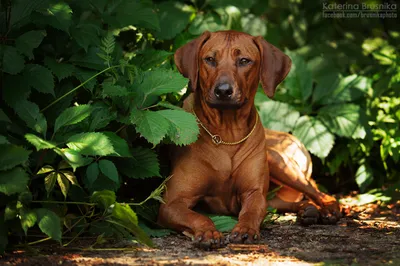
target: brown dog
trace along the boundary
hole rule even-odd
[[[311,177],[312,169],[310,155],[302,144],[290,134],[264,129],[259,119],[254,103],[255,94],[260,81],[267,95],[272,98],[278,84],[285,78],[291,68],[291,60],[278,49],[259,37],[233,31],[222,31],[213,33],[207,32],[179,49],[175,54],[175,62],[180,72],[190,80],[189,86],[194,92],[185,100],[184,109],[195,114],[201,127],[199,139],[189,146],[172,148],[172,178],[168,181],[164,199],[166,203],[161,205],[158,220],[161,225],[183,232],[193,234],[197,243],[204,247],[217,247],[223,244],[223,237],[209,218],[192,210],[196,206],[206,211],[218,214],[239,216],[238,222],[229,237],[230,242],[251,243],[259,238],[259,228],[266,214],[267,205],[282,211],[298,212],[301,222],[308,224],[320,222],[325,223],[335,223],[340,217],[340,206],[334,198],[319,191]],[[269,189],[270,181],[283,186],[272,200],[267,202],[266,197]],[[309,200],[302,200],[305,194]]]

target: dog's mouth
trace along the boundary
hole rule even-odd
[[[239,109],[245,105],[248,101],[248,99],[246,98],[241,102],[233,100],[225,101],[227,100],[217,100],[217,99],[210,101],[206,101],[207,105],[211,107],[211,108],[215,108],[221,110],[235,110]]]

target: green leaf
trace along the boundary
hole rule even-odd
[[[267,33],[267,24],[265,19],[260,18],[260,17],[250,13],[245,16],[244,15],[241,19],[241,23],[243,28],[243,31],[248,33],[254,36],[265,36]]]
[[[23,164],[29,159],[29,154],[30,156],[31,151],[26,150],[22,147],[10,144],[0,144],[0,151],[1,149],[0,158],[0,169],[1,171],[10,169],[18,165]]]
[[[21,209],[20,213],[21,225],[25,233],[26,236],[27,234],[27,230],[35,225],[37,221],[37,215],[35,211],[31,210]]]
[[[106,135],[110,141],[114,149],[114,153],[110,154],[109,156],[129,157],[132,157],[132,155],[129,149],[129,147],[126,141],[113,132],[102,132],[102,134]]]
[[[90,45],[99,46],[100,44],[100,39],[101,29],[98,25],[87,23],[83,24],[79,24],[71,30],[71,34],[73,39],[87,52]]]
[[[166,51],[162,50],[146,49],[145,50],[141,52],[134,58],[133,57],[133,62],[134,64],[139,66],[143,70],[149,70],[149,69],[165,62],[173,53]]]
[[[2,109],[0,109],[0,121],[8,123],[11,123],[11,121],[7,115],[6,115]]]
[[[60,173],[57,173],[57,181],[60,187],[61,191],[64,196],[65,200],[67,196],[70,186],[69,182],[65,175]]]
[[[25,170],[20,167],[17,167],[10,170],[0,172],[0,192],[9,195],[25,191],[29,181],[29,178]]]
[[[76,53],[68,60],[75,65],[90,69],[94,69],[100,71],[104,70],[105,66],[103,61],[98,55],[100,51],[101,50],[97,47],[90,47],[87,52],[83,53]],[[93,74],[89,76],[85,79],[85,80],[93,76]],[[97,75],[97,72],[93,73]]]
[[[44,62],[47,67],[51,70],[58,79],[60,81],[65,78],[72,76],[73,72],[74,72],[75,68],[73,65],[66,63],[64,63],[59,60],[55,60],[54,58],[46,57],[45,56]]]
[[[307,116],[303,116],[299,118],[293,131],[293,135],[295,135],[305,146],[310,152],[314,154],[320,158],[324,158],[328,155],[332,148],[334,144],[334,135],[330,133],[328,129],[319,120],[312,117]]]
[[[2,71],[13,75],[20,73],[24,67],[24,62],[25,64],[24,58],[20,55],[15,47],[9,46],[5,46],[1,47],[3,50],[2,67]]]
[[[199,133],[199,129],[195,118],[192,114],[184,111],[176,110],[162,110],[156,112],[164,117],[170,123],[170,127],[168,131],[168,136],[175,144],[180,145],[187,145],[196,141]]]
[[[371,184],[374,178],[373,172],[371,167],[370,166],[366,164],[362,164],[358,169],[355,176],[356,183],[357,183],[359,187],[361,192],[365,192],[367,187]]]
[[[264,127],[270,129],[279,131],[288,132],[293,131],[295,125],[297,121],[300,116],[299,112],[295,110],[296,109],[289,104],[275,101],[268,101],[261,104],[259,113],[261,121]]]
[[[55,132],[57,132],[60,128],[64,126],[76,124],[80,122],[86,118],[90,115],[92,111],[92,107],[89,105],[78,105],[80,106],[76,106],[65,109],[57,118],[55,122],[54,131]]]
[[[18,215],[17,210],[17,202],[14,201],[8,204],[7,204],[4,210],[4,219],[5,221],[14,220],[17,216]]]
[[[119,183],[119,181],[118,172],[116,167],[113,162],[112,162],[108,160],[100,160],[99,163],[99,168],[101,172],[111,180],[115,182],[115,183]]]
[[[72,10],[67,3],[63,2],[57,2],[50,5],[50,6],[43,15],[45,16],[44,19],[45,22],[55,28],[66,32],[69,32],[69,28],[72,22]]]
[[[331,79],[332,81],[328,80],[328,85],[324,85],[325,83],[322,84],[325,86],[317,86],[315,90],[316,95],[314,100],[324,105],[336,103],[343,103],[353,101],[358,99],[364,96],[371,85],[371,82],[369,78],[361,76],[355,74],[343,78],[337,77],[336,80]]]
[[[49,2],[49,0],[37,0],[33,1],[29,0],[19,0],[21,1],[17,1],[13,2],[13,5],[11,9],[10,23],[10,27],[14,29],[18,28],[30,22],[29,17],[33,11],[37,11],[48,6]]]
[[[351,138],[364,138],[366,134],[364,127],[361,125],[363,124],[362,115],[364,112],[360,107],[354,104],[337,104],[335,105],[330,105],[322,107],[319,111],[318,115],[320,119],[330,130],[332,132],[340,136]]]
[[[22,100],[27,100],[31,92],[31,88],[28,80],[25,79],[22,74],[18,74],[20,75],[5,75],[3,76],[2,93],[4,103],[5,103],[9,106],[15,108],[16,103]]]
[[[57,178],[58,174],[57,172],[51,172],[50,174],[46,176],[44,180],[45,188],[47,192],[47,197],[49,197],[51,192],[53,191]]]
[[[5,136],[1,135],[0,136],[0,144],[10,144],[8,140]]]
[[[160,169],[159,162],[157,158],[155,151],[147,148],[140,147],[132,148],[132,153],[135,158],[132,158],[121,160],[121,163],[118,164],[118,169],[125,175],[131,178],[141,178],[154,177],[156,176],[161,177],[160,172],[159,174]]]
[[[234,218],[230,216],[211,216],[210,218],[213,222],[215,225],[217,230],[221,232],[228,232],[232,230],[237,223],[238,222],[237,219]]]
[[[97,162],[94,162],[87,167],[86,172],[86,178],[88,182],[88,185],[91,186],[97,179],[99,175],[99,167]]]
[[[119,5],[116,11],[116,19],[119,24],[119,27],[124,27],[132,25],[134,26],[147,28],[152,29],[159,30],[160,28],[159,20],[157,15],[151,8],[147,7],[138,1],[124,1],[122,5]]]
[[[56,148],[55,144],[54,144],[39,137],[35,135],[31,134],[26,134],[25,137],[26,140],[34,146],[35,146],[38,151],[42,149],[51,149]]]
[[[89,131],[94,131],[101,128],[106,127],[109,123],[117,118],[117,114],[116,111],[110,111],[111,107],[106,105],[102,102],[97,103],[93,104],[93,110],[89,119],[90,123],[89,127]]]
[[[33,52],[31,51],[39,46],[43,39],[46,35],[46,31],[42,30],[40,31],[31,31],[27,32],[20,36],[16,39],[16,47],[19,51],[20,52],[26,55],[29,59],[33,59],[34,57]]]
[[[107,221],[120,226],[121,226],[129,231],[134,234],[139,241],[145,244],[150,247],[154,246],[151,240],[146,234],[138,225],[138,221],[136,213],[131,209],[129,205],[121,204],[116,202],[112,214],[112,219]]]
[[[312,90],[312,72],[309,68],[308,65],[302,57],[292,52],[286,52],[292,60],[292,66],[290,71],[284,82],[284,86],[288,89],[288,93],[296,99],[303,101],[305,101],[311,96]]]
[[[61,230],[61,221],[59,217],[52,211],[48,209],[42,208],[38,209],[35,209],[36,215],[37,215],[38,225],[42,232],[46,234],[46,235],[59,242],[61,242],[62,231]]]
[[[209,31],[213,32],[215,31],[226,30],[227,28],[223,23],[221,19],[218,15],[213,12],[210,12],[204,15],[202,13],[198,13],[188,29],[190,34],[195,35],[199,35],[203,33],[205,31]]]
[[[118,85],[114,85],[108,82],[102,83],[103,89],[102,93],[103,97],[109,96],[112,97],[123,97],[129,95],[127,88]]]
[[[29,64],[25,66],[24,74],[24,78],[28,80],[30,85],[39,92],[46,93],[48,93],[54,96],[55,96],[54,89],[54,80],[51,71],[44,67],[40,65]]]
[[[55,171],[55,169],[50,165],[46,165],[42,167],[37,173],[37,175],[49,173]]]
[[[168,229],[156,229],[148,227],[148,226],[141,222],[139,222],[139,225],[142,230],[148,235],[152,237],[164,237],[172,234],[175,231]]]
[[[63,149],[62,148],[60,156],[61,154],[67,162],[73,169],[74,172],[76,169],[77,168],[87,165],[92,162],[92,159],[90,158],[85,158],[77,151],[70,149]]]
[[[21,100],[16,103],[15,110],[19,117],[26,123],[28,127],[45,136],[47,131],[47,121],[44,115],[41,113],[37,104],[30,102],[26,100]]]
[[[99,207],[103,208],[101,209],[106,209],[116,202],[116,197],[115,192],[108,190],[104,190],[102,191],[95,191],[92,195],[90,199],[91,202],[99,204]]]
[[[155,33],[155,35],[158,39],[165,40],[169,40],[173,38],[178,34],[184,30],[188,24],[191,13],[183,11],[178,2],[169,1],[161,3],[157,6],[159,11],[158,12],[160,20],[160,30]]]
[[[82,83],[86,82],[88,80],[98,73],[97,71],[89,70],[81,68],[76,67],[75,70],[75,75],[78,80]],[[96,84],[97,82],[96,78],[94,78],[86,83],[83,87],[89,90],[92,90]]]
[[[170,125],[169,121],[164,118],[160,113],[146,110],[147,111],[141,111],[134,109],[131,113],[130,119],[132,123],[136,125],[136,131],[139,133],[151,143],[155,145],[159,143],[164,137],[170,129]]]
[[[182,90],[187,84],[187,79],[185,78],[177,72],[170,70],[157,69],[152,71],[147,71],[144,75],[142,84],[136,84],[132,87],[138,87],[139,91],[142,95],[135,100],[139,107],[145,107],[147,104],[146,100],[151,96],[159,96],[163,94],[174,92],[178,92]]]
[[[88,133],[81,133],[71,136],[68,140],[67,146],[71,149],[79,152],[83,155],[91,155],[95,156],[96,155],[103,156],[111,154],[115,152],[113,147],[108,137],[101,133],[90,132]]]
[[[72,184],[76,186],[79,186],[80,187],[79,183],[74,173],[70,171],[61,171],[60,174],[64,175],[67,180]]]

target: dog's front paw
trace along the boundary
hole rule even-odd
[[[246,226],[236,225],[229,236],[228,237],[228,242],[230,243],[234,243],[238,244],[243,243],[248,244],[257,243],[260,237],[259,232],[259,230],[256,230]]]
[[[207,231],[197,231],[195,234],[194,238],[194,242],[195,246],[204,249],[208,250],[209,249],[213,249],[223,247],[225,244],[224,238],[222,233],[218,231],[209,230]]]

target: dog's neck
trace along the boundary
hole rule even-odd
[[[236,110],[229,110],[231,109],[222,110],[210,107],[202,98],[200,94],[192,93],[185,101],[184,108],[188,111],[194,111],[201,122],[211,133],[220,135],[226,141],[231,141],[229,142],[237,141],[247,135],[254,126],[256,119],[257,112],[253,103],[254,99],[249,99],[248,103]]]

